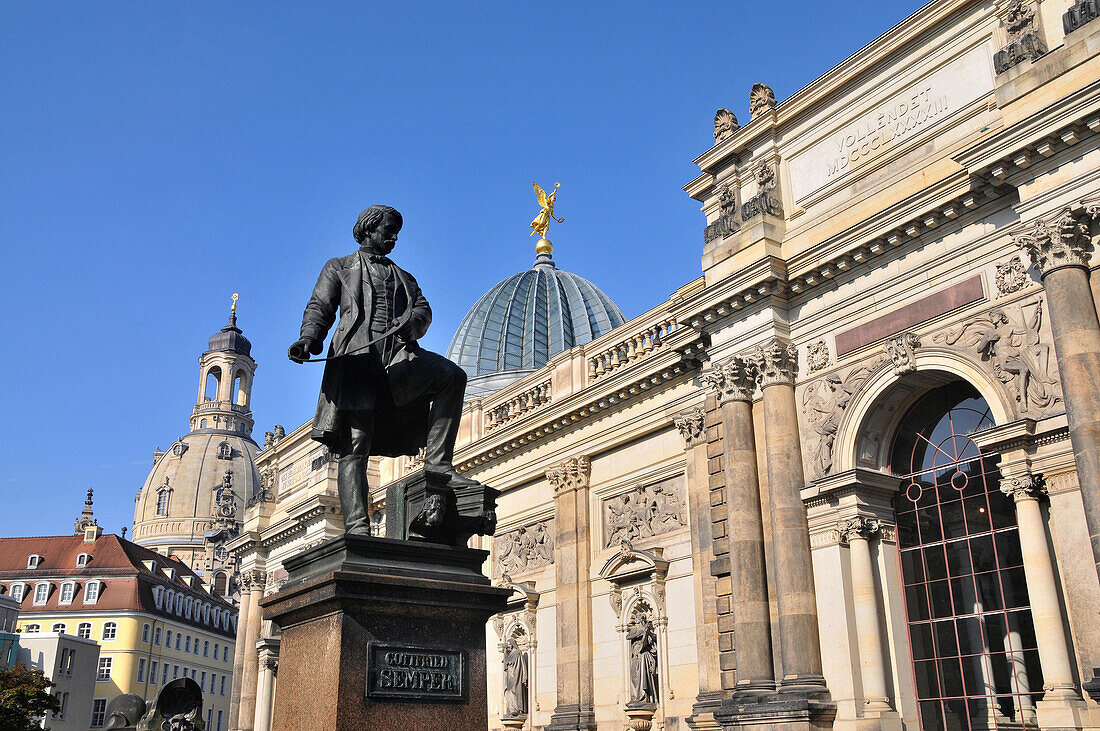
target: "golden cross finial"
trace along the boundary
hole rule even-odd
[[[239,293],[233,293],[231,298],[232,300],[231,311],[232,315],[236,313],[237,305],[237,301],[239,297]]]

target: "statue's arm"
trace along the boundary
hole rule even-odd
[[[322,343],[335,320],[340,297],[340,281],[337,271],[336,259],[329,261],[322,269],[310,299],[305,308],[300,334],[302,338],[318,344]]]
[[[406,325],[406,340],[418,340],[424,336],[432,320],[432,313],[429,303],[413,277],[408,274],[411,308],[412,312],[409,321]]]

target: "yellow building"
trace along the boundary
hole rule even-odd
[[[203,687],[204,718],[210,731],[222,731],[227,728],[237,610],[217,596],[180,560],[157,553],[114,535],[104,535],[91,518],[91,492],[75,535],[0,539],[0,591],[21,603],[16,630],[26,635],[42,632],[59,632],[94,640],[101,645],[89,728],[102,728],[108,703],[117,695],[133,693],[152,701],[164,684],[178,677],[189,676]]]

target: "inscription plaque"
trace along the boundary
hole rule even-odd
[[[421,702],[447,701],[454,702],[464,702],[468,696],[467,664],[465,651],[424,648],[370,643],[368,647],[366,695],[373,700],[411,700]]]

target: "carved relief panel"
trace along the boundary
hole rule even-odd
[[[543,567],[553,563],[555,521],[551,518],[512,530],[494,538],[493,549],[498,575],[516,575]]]
[[[618,545],[624,540],[635,542],[644,541],[648,538],[676,531],[687,526],[683,476],[679,476],[637,488],[605,500],[602,507],[602,517],[604,528],[604,547],[609,548]]]

